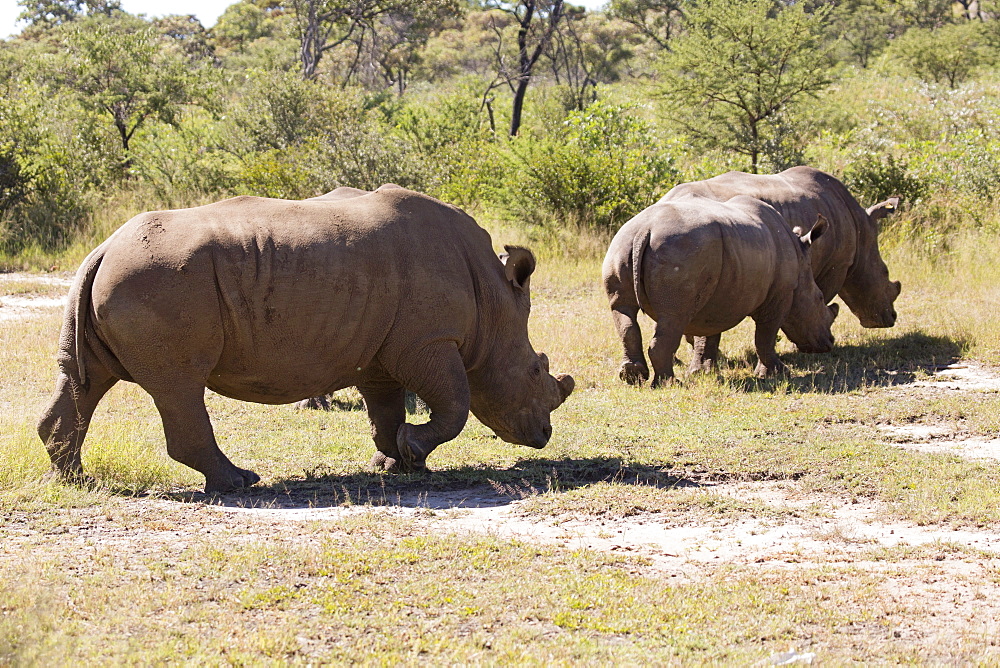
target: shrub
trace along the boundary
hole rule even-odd
[[[655,139],[649,127],[626,106],[618,106],[599,101],[580,111],[570,112],[559,132],[547,137],[518,136],[497,147],[506,172],[501,178],[505,184],[497,194],[511,212],[529,222],[542,225],[554,223],[610,228],[618,226],[653,202],[677,182],[678,174],[672,159]]]
[[[905,202],[910,203],[917,201],[925,195],[929,184],[910,173],[905,162],[898,160],[891,154],[885,154],[872,150],[861,149],[856,153],[852,162],[843,174],[843,181],[852,194],[861,202],[875,203],[896,195]]]

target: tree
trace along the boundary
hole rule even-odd
[[[866,68],[873,57],[883,50],[896,35],[902,34],[905,30],[905,25],[900,15],[898,6],[890,0],[846,0],[848,1],[831,3],[831,7],[827,32],[832,39],[839,39],[843,47],[844,56],[856,60],[861,67]]]
[[[950,24],[934,30],[929,29],[913,28],[894,42],[891,48],[891,56],[911,72],[923,80],[946,84],[953,89],[970,77],[975,70],[986,62],[987,57],[983,24],[979,22],[968,22],[959,24]]]
[[[19,20],[27,22],[30,26],[44,29],[70,22],[86,15],[101,15],[110,16],[116,11],[121,10],[120,0],[18,0],[18,3],[23,9],[19,16]]]
[[[728,149],[749,157],[749,169],[756,174],[763,153],[795,101],[824,89],[830,82],[830,64],[818,40],[826,10],[810,14],[800,5],[775,4],[772,0],[707,0],[689,11],[684,23],[685,32],[673,41],[673,50],[665,55],[663,63],[664,82],[661,93],[671,120],[685,131],[689,137],[709,147]]]
[[[510,136],[517,136],[521,124],[524,101],[537,62],[549,46],[562,17],[564,0],[518,0],[514,2],[502,2],[498,0],[491,0],[486,6],[504,13],[513,18],[516,28],[517,62],[512,64],[508,62],[503,46],[503,30],[496,28],[497,40],[495,49],[498,71],[487,92],[498,86],[508,85],[513,95],[510,129]]]
[[[347,42],[383,16],[389,14],[403,14],[409,11],[419,11],[423,0],[286,0],[294,13],[294,21],[300,44],[300,55],[303,79],[315,79],[320,60],[325,53]]]
[[[119,137],[124,157],[123,165],[126,169],[131,165],[130,143],[137,131],[149,120],[155,119],[175,125],[182,105],[192,99],[192,77],[189,62],[161,57],[156,30],[143,21],[134,18],[129,21],[90,21],[74,30],[69,41],[73,56],[66,83],[80,94],[83,106],[110,117]]]
[[[683,15],[684,0],[611,0],[609,7],[610,15],[632,25],[643,35],[652,40],[662,49],[669,49],[669,43],[674,35]]]
[[[629,32],[622,22],[608,20],[604,15],[588,13],[585,9],[569,6],[546,54],[557,84],[564,85],[568,91],[570,107],[576,110],[582,110],[596,100],[596,85],[618,81],[620,64],[630,57]]]
[[[460,17],[461,11],[459,0],[424,0],[381,15],[372,21],[362,21],[351,42],[355,48],[342,80],[345,85],[352,79],[359,78],[370,87],[395,87],[398,94],[402,95],[408,85],[411,73],[421,60],[422,51],[431,37],[448,23],[448,19]]]

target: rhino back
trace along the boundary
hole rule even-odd
[[[357,382],[361,373],[428,340],[451,339],[468,348],[477,331],[476,285],[500,279],[503,270],[491,249],[488,234],[462,213],[428,198],[405,191],[340,200],[294,202],[243,197],[193,209],[143,214],[128,223],[106,255],[94,286],[96,322],[100,333],[126,366],[145,364],[151,340],[197,365],[211,364],[208,387],[236,398],[280,404]]]
[[[798,266],[790,232],[775,211],[761,202],[744,197],[728,202],[720,202],[701,197],[686,197],[657,203],[633,219],[627,232],[631,237],[649,231],[648,249],[642,257],[640,306],[653,318],[690,318],[690,335],[713,334],[733,327],[745,317],[768,303],[774,294],[794,288]]]
[[[789,226],[809,230],[821,214],[828,220],[828,229],[812,248],[810,255],[815,279],[827,300],[832,299],[840,290],[854,267],[861,245],[877,244],[876,236],[869,228],[870,222],[864,210],[837,179],[819,170],[808,167],[795,167],[774,175],[764,175],[730,172],[702,181],[679,185],[666,194],[663,199],[673,199],[694,193],[721,200],[740,195],[747,195],[761,200],[773,206],[782,216]]]

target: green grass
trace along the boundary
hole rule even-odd
[[[487,537],[427,536],[410,527],[354,523],[302,525],[295,532],[259,537],[225,529],[209,537],[181,540],[170,556],[154,555],[142,538],[127,551],[114,544],[9,564],[6,584],[0,586],[0,659],[16,664],[60,662],[71,656],[102,662],[160,663],[357,662],[385,665],[416,662],[519,665],[720,662],[746,664],[821,638],[823,658],[840,663],[872,656],[853,636],[862,628],[889,636],[890,617],[905,610],[881,597],[880,584],[886,572],[875,574],[848,567],[805,568],[791,576],[747,567],[726,568],[698,581],[647,572],[641,559],[551,548]],[[119,517],[118,522],[145,521],[150,534],[178,528],[160,520]],[[917,654],[902,646],[881,657],[890,660],[915,661]],[[853,626],[855,633],[835,633]]]
[[[806,566],[787,572],[734,565],[676,579],[645,561],[494,537],[429,534],[423,525],[364,511],[355,518],[275,526],[205,507],[201,476],[167,458],[158,416],[145,392],[120,382],[100,404],[85,446],[84,463],[95,484],[81,488],[53,481],[33,426],[53,387],[60,315],[54,309],[22,321],[0,323],[0,665],[75,662],[194,663],[328,662],[399,663],[751,663],[792,647],[816,646],[828,661],[983,660],[985,648],[973,638],[938,653],[892,639],[892,619],[923,616],[881,596],[880,584],[926,552],[873,551],[867,558],[897,571],[872,573],[848,564]],[[237,463],[262,475],[258,487],[216,501],[235,506],[379,506],[428,492],[482,489],[526,501],[519,510],[540,520],[565,513],[611,520],[649,515],[677,524],[761,518],[780,522],[803,511],[714,494],[700,484],[730,481],[789,481],[805,492],[884,502],[886,518],[958,526],[995,526],[1000,519],[1000,463],[901,450],[887,443],[879,424],[958,422],[970,434],[993,438],[1000,427],[997,393],[920,393],[900,390],[899,385],[928,376],[931,366],[963,359],[1000,361],[1000,328],[994,315],[1000,282],[1000,245],[994,236],[955,239],[951,256],[933,257],[902,241],[886,253],[893,277],[903,280],[899,324],[889,330],[863,330],[845,308],[835,327],[839,347],[829,355],[801,355],[782,340],[778,349],[791,370],[787,377],[763,381],[752,378],[752,328],[749,322],[724,335],[720,374],[683,379],[682,385],[656,390],[622,386],[616,375],[620,354],[599,282],[599,257],[542,252],[533,285],[532,342],[549,355],[553,371],[572,372],[578,390],[553,416],[554,438],[540,451],[505,444],[472,418],[462,435],[430,455],[428,474],[391,476],[367,471],[373,448],[363,410],[307,411],[237,402],[209,393],[208,404],[221,448]],[[357,395],[347,392],[341,400],[356,408]]]

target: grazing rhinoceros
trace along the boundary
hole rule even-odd
[[[809,246],[829,228],[822,215],[800,240],[773,207],[751,197],[739,196],[723,203],[696,195],[653,204],[626,223],[613,238],[603,265],[603,278],[616,328],[623,341],[624,355],[621,378],[636,385],[649,377],[637,317],[640,309],[657,322],[649,350],[654,387],[673,379],[673,358],[683,335],[710,336],[732,328],[749,315],[756,323],[755,345],[759,360],[755,373],[763,378],[784,368],[774,350],[779,327],[804,351],[829,352],[834,341],[830,328],[837,313],[836,305],[828,306],[810,271]]]
[[[811,249],[813,275],[827,302],[839,295],[865,328],[892,327],[897,319],[893,304],[901,289],[900,282],[889,282],[889,274],[878,248],[878,222],[898,206],[898,198],[892,198],[864,210],[841,182],[832,176],[814,168],[798,166],[775,175],[759,175],[733,171],[702,181],[680,184],[667,193],[660,201],[672,200],[690,195],[698,195],[722,201],[738,195],[751,196],[772,205],[792,228],[808,229],[821,213],[828,221],[828,229]],[[720,334],[705,340],[696,340],[690,370],[711,369],[718,354]]]
[[[373,464],[387,469],[418,470],[434,447],[459,435],[471,411],[504,440],[541,449],[551,436],[550,413],[568,397],[575,383],[568,375],[550,376],[546,356],[535,353],[528,340],[529,280],[536,262],[528,249],[509,246],[506,264],[493,253],[490,235],[461,210],[399,187],[341,201],[291,201],[242,196],[198,208],[143,213],[130,220],[88,256],[75,277],[61,335],[57,388],[37,427],[55,468],[69,477],[82,474],[81,445],[97,402],[120,379],[137,383],[152,396],[162,419],[169,456],[205,474],[208,493],[244,487],[259,481],[257,474],[237,467],[218,449],[204,401],[205,387],[240,400],[275,404],[288,403],[357,385],[365,400],[377,449]],[[404,387],[414,388],[433,410],[427,424],[405,424]]]

